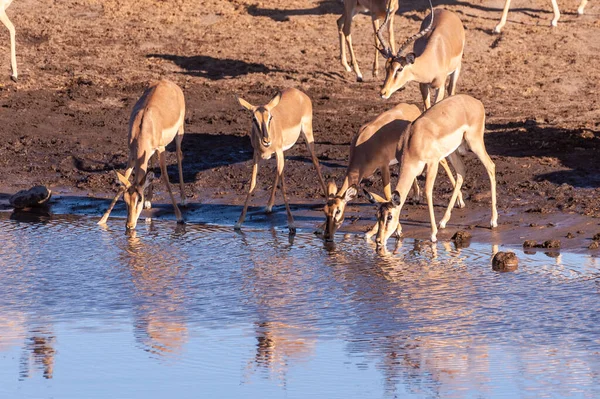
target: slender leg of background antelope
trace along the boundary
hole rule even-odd
[[[170,186],[167,170],[166,163],[166,157],[164,151],[159,153],[159,162],[161,170],[161,176],[167,188],[169,195],[170,195],[178,223],[183,223],[183,219],[180,211],[178,207]]]
[[[346,41],[348,44],[351,60],[352,65],[353,69],[357,76],[357,81],[361,82],[363,81],[363,77],[361,72],[360,71],[355,53],[354,52],[352,44],[352,40],[350,32],[348,31],[347,35],[344,37],[346,37]],[[343,31],[346,31],[345,27]]]
[[[431,107],[431,99],[429,87],[429,84],[424,84],[420,83],[419,86],[422,96],[425,107],[425,111]]]
[[[243,210],[238,221],[234,227],[234,229],[239,230],[245,218],[250,198],[256,186],[258,165],[259,158],[255,156],[253,165],[251,181],[250,187],[244,204]]]
[[[511,0],[506,0],[506,1],[500,21],[493,31],[496,33],[500,33],[502,29],[505,25],[507,20],[507,16],[510,8],[510,4]]]
[[[446,81],[444,81],[440,87],[436,90],[436,92],[434,100],[434,105],[436,104],[443,99],[445,95],[445,91]]]
[[[340,43],[340,60],[343,67],[349,72],[353,69],[349,66],[347,62],[346,49],[346,44],[344,35],[343,30],[343,26],[345,18],[344,13],[337,21]]]
[[[116,195],[113,199],[109,207],[102,217],[98,223],[99,224],[105,224],[116,203],[125,190],[125,188],[121,186],[120,187]],[[124,176],[128,180],[133,170],[133,166],[129,166],[131,163],[131,161],[128,165]]]
[[[447,159],[442,159],[440,162],[453,186],[453,188],[456,184],[456,181],[450,169],[446,160]],[[459,208],[463,208],[465,205],[462,196],[462,194],[459,190],[458,196],[458,200]],[[458,162],[461,162],[461,164],[463,163],[459,160]]]
[[[275,200],[276,193],[277,187],[279,183],[279,173],[277,169],[275,171],[275,177],[271,193],[270,198],[266,207],[265,210],[266,213],[271,213]]]
[[[6,27],[9,31],[10,35],[11,51],[11,68],[12,72],[11,79],[16,82],[18,77],[17,69],[16,54],[16,40],[15,35],[16,35],[14,26],[6,14],[5,9],[0,12],[0,20]]]
[[[324,196],[327,197],[327,188],[324,182],[317,157],[316,157],[314,145],[314,139],[312,125],[312,119],[304,122],[302,128],[302,132],[307,145],[307,149],[311,157],[312,162],[316,169],[317,173],[323,192]]]
[[[588,1],[589,0],[582,0],[579,7],[578,8],[578,14],[580,15],[584,14],[584,9]]]
[[[440,228],[446,228],[446,223],[450,220],[452,210],[460,193],[460,191],[465,175],[465,171],[464,164],[459,160],[460,156],[456,152],[449,155],[452,163],[455,168],[457,175],[456,181],[454,184],[454,189],[447,209],[443,218],[440,223]]]
[[[427,165],[427,174],[426,178],[425,191],[430,217],[432,232],[431,239],[434,243],[437,239],[437,228],[435,220],[434,208],[433,199],[433,191],[435,180],[437,174],[438,168],[438,163],[434,162]]]
[[[379,48],[379,44],[377,36],[377,32],[379,29],[379,21],[374,15],[372,18],[372,22],[375,34],[374,36],[375,44],[375,50],[373,68],[372,73],[374,77],[378,77],[378,70],[379,66],[378,64]]]
[[[277,165],[277,169],[280,177],[281,183],[281,188],[287,213],[288,219],[288,223],[289,233],[293,235],[296,233],[296,229],[294,223],[293,217],[288,202],[286,191],[285,181],[283,173],[284,167],[284,156],[283,151],[276,152]]]
[[[552,27],[556,27],[559,19],[560,17],[560,11],[557,2],[557,0],[551,0],[553,8],[554,16],[554,17],[551,22]]]
[[[462,64],[459,64],[458,68],[450,75],[449,90],[449,96],[456,94],[456,86],[458,78],[460,74]]]
[[[179,180],[181,199],[181,205],[184,206],[186,205],[186,200],[184,182],[182,168],[182,159],[183,159],[181,147],[181,143],[183,138],[184,130],[183,124],[182,124],[176,137],[176,149],[178,164]]]

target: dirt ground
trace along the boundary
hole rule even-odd
[[[5,72],[0,77],[0,119],[3,139],[0,143],[0,197],[5,206],[9,194],[36,184],[47,184],[62,200],[90,198],[103,199],[85,207],[87,215],[100,216],[118,186],[112,169],[123,170],[127,159],[126,137],[129,113],[150,80],[166,77],[183,86],[187,103],[184,148],[184,175],[187,197],[193,208],[186,215],[189,221],[202,204],[229,207],[212,222],[235,223],[251,173],[250,115],[237,104],[234,94],[254,103],[266,103],[280,88],[295,87],[305,91],[313,101],[316,148],[325,178],[335,178],[340,185],[346,168],[350,140],[362,124],[399,102],[420,103],[419,87],[414,82],[385,102],[378,95],[383,78],[372,78],[373,40],[370,17],[357,15],[352,26],[354,45],[365,80],[362,84],[340,66],[336,21],[343,7],[339,0],[209,0],[201,1],[115,0],[16,0],[7,11],[17,30],[18,84],[9,80],[9,32],[4,32],[0,48]],[[562,17],[557,28],[550,28],[551,8],[547,0],[516,1],[502,36],[491,34],[501,14],[503,0],[442,1],[433,4],[456,12],[465,24],[467,40],[458,90],[482,100],[487,110],[486,146],[497,167],[498,201],[503,240],[516,243],[525,238],[540,239],[559,238],[571,230],[576,237],[565,246],[572,249],[586,249],[593,235],[600,232],[600,166],[597,160],[600,153],[600,6],[590,1],[584,16],[576,16],[577,0],[562,1]],[[313,216],[299,219],[301,227],[312,228],[319,224],[322,196],[304,144],[287,151],[286,181],[295,212],[306,212]],[[489,182],[483,166],[472,156],[467,156],[466,209],[456,211],[448,229],[487,225],[489,218]],[[398,43],[417,31],[428,10],[426,1],[401,2],[395,28]],[[273,159],[260,167],[258,190],[251,204],[264,207],[276,168]],[[374,219],[373,207],[360,197],[349,211],[349,217],[361,218],[365,223],[346,223],[346,231],[364,230]],[[446,176],[439,175],[434,196],[439,218],[451,194]],[[407,223],[421,223],[425,232],[428,220],[425,205],[408,205],[404,212]],[[175,152],[171,147],[168,155],[170,181],[177,182]],[[285,210],[280,206],[274,220],[285,227]],[[364,184],[380,190],[378,174]],[[477,236],[486,241],[491,231],[482,228]],[[165,189],[158,185],[159,198],[165,199]]]

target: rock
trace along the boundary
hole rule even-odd
[[[18,192],[9,198],[10,205],[17,209],[20,209],[32,207],[38,207],[44,205],[51,197],[52,193],[49,189],[44,186],[36,186],[28,190],[22,190]]]
[[[566,236],[567,239],[571,239],[575,237],[574,234],[573,234],[570,232],[568,232]]]
[[[594,235],[593,238],[594,241],[600,241],[600,233],[598,233]]]
[[[472,237],[472,234],[468,232],[463,230],[459,230],[453,235],[451,239],[453,240],[457,248],[462,248],[467,247],[470,245],[470,241]]]
[[[493,258],[492,263],[492,269],[495,271],[507,272],[516,270],[518,267],[518,259],[514,252],[497,252]]]
[[[523,243],[523,247],[526,248],[533,248],[538,246],[537,242],[533,240],[527,240]]]
[[[600,247],[600,243],[598,241],[594,241],[588,246],[588,249],[594,250],[592,249],[598,249]]]
[[[561,247],[561,243],[560,240],[552,239],[553,240],[548,240],[543,243],[541,247],[546,248],[559,248]]]

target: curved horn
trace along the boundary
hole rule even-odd
[[[389,46],[386,46],[385,41],[381,32],[382,32],[385,27],[389,22],[389,18],[392,12],[391,7],[392,0],[389,0],[387,6],[385,19],[383,23],[379,28],[376,33],[376,35],[382,47],[380,50],[381,54],[386,58],[392,57],[393,55]]]
[[[401,46],[398,52],[397,51],[397,56],[400,56],[403,52],[411,43],[424,36],[432,29],[433,25],[434,15],[434,11],[433,6],[431,2],[431,0],[429,0],[431,9],[431,19],[429,24],[426,28],[414,35],[407,39]]]

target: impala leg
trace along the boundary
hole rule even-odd
[[[450,75],[449,90],[449,96],[456,94],[456,87],[458,78],[460,74],[462,64],[459,64],[459,65],[455,71]]]
[[[306,143],[307,149],[311,157],[312,162],[316,169],[319,181],[323,190],[323,195],[327,198],[327,188],[324,182],[321,171],[319,163],[315,153],[314,140],[313,130],[312,125],[312,118],[305,122],[302,127],[302,132],[304,136]]]
[[[176,151],[178,163],[179,180],[181,200],[181,206],[186,206],[186,199],[184,182],[182,168],[182,161],[183,157],[181,147],[181,143],[183,138],[184,130],[183,124],[182,124],[176,137]]]
[[[363,81],[363,77],[358,65],[357,59],[353,49],[352,42],[351,34],[349,32],[346,36],[346,41],[348,44],[351,60],[353,69],[357,76],[357,80],[358,82],[362,82]]]
[[[243,222],[245,218],[250,198],[256,186],[257,177],[258,163],[259,159],[255,155],[253,165],[251,181],[250,186],[244,205],[242,212],[237,222],[234,227],[235,230],[240,230]]]
[[[430,217],[432,234],[431,235],[431,241],[436,243],[437,239],[437,228],[435,220],[434,208],[433,199],[433,189],[438,169],[438,162],[434,162],[427,165],[427,172],[425,188],[425,192],[427,200]]]
[[[294,235],[296,233],[296,229],[290,207],[289,206],[286,191],[285,181],[283,173],[284,165],[284,156],[283,151],[276,152],[277,164],[277,168],[281,182],[281,188],[287,213],[288,219],[288,226],[290,235]]]
[[[447,159],[441,159],[440,163],[444,169],[450,181],[454,188],[456,185],[456,180],[455,180],[451,170],[450,169],[446,160]],[[463,200],[461,191],[459,191],[458,194],[458,207],[460,208],[464,208],[465,204]],[[454,159],[458,159],[458,161],[455,161],[452,162],[456,169],[456,167],[455,162],[460,162],[462,166],[462,163],[458,156]]]
[[[380,45],[377,36],[377,32],[379,29],[379,21],[374,15],[372,18],[372,22],[374,31],[375,51],[374,56],[374,60],[372,73],[373,77],[377,77],[378,75],[379,63],[378,65],[379,47]]]
[[[501,19],[497,26],[494,28],[494,32],[497,33],[501,33],[502,28],[506,25],[507,17],[510,7],[511,0],[506,0]]]
[[[461,187],[465,176],[465,171],[464,164],[460,161],[458,153],[453,153],[449,155],[449,157],[453,165],[455,168],[457,175],[456,181],[454,185],[454,189],[447,209],[444,216],[439,225],[441,229],[445,228],[447,223],[451,217],[451,213],[456,201],[459,196]]]
[[[107,210],[102,217],[98,222],[98,224],[106,224],[108,218],[113,209],[121,195],[125,192],[125,188],[121,185],[116,195],[113,199]],[[129,179],[133,170],[133,166],[130,166],[132,162],[129,162],[128,166],[124,175],[126,179]]]
[[[371,237],[377,234],[379,227],[379,225],[377,221],[374,226],[367,232],[366,232],[364,237],[367,241],[371,239]]]
[[[484,123],[479,129],[479,132],[473,133],[469,136],[465,135],[465,139],[466,139],[472,152],[474,152],[484,165],[488,174],[490,181],[492,216],[490,226],[493,228],[497,227],[497,223],[498,215],[497,211],[496,188],[495,169],[495,165],[489,156],[485,148],[483,140]]]
[[[436,90],[436,92],[434,100],[434,104],[436,104],[442,100],[444,100],[443,99],[445,95],[445,91],[446,81],[444,81],[440,87]]]
[[[415,178],[413,182],[413,196],[412,198],[415,203],[420,203],[421,199],[421,195],[420,188],[418,184],[418,180]]]
[[[16,40],[15,36],[16,34],[14,26],[8,17],[5,10],[1,10],[0,13],[0,22],[2,22],[9,31],[10,36],[11,54],[11,70],[12,72],[11,79],[16,82],[18,78],[17,66],[16,57]]]
[[[175,213],[176,217],[178,223],[182,224],[184,221],[181,213],[178,207],[171,188],[169,181],[166,164],[166,158],[164,150],[163,152],[159,152],[159,161],[161,172],[161,176],[171,198]]]
[[[271,193],[270,198],[266,207],[265,210],[266,213],[271,213],[275,201],[276,191],[277,187],[279,183],[279,173],[276,169],[275,173],[275,177]]]
[[[556,27],[559,19],[560,17],[560,11],[557,2],[557,0],[551,0],[554,14],[554,16],[551,22],[552,27]]]
[[[580,15],[584,14],[584,9],[588,1],[589,0],[582,0],[579,7],[578,8],[578,14]]]
[[[349,72],[352,70],[347,61],[346,50],[346,45],[343,30],[345,15],[342,15],[337,21],[339,35],[340,45],[340,61],[343,67]]]
[[[423,100],[425,106],[425,110],[429,109],[431,106],[431,99],[430,95],[429,84],[424,84],[420,83],[419,86]]]

